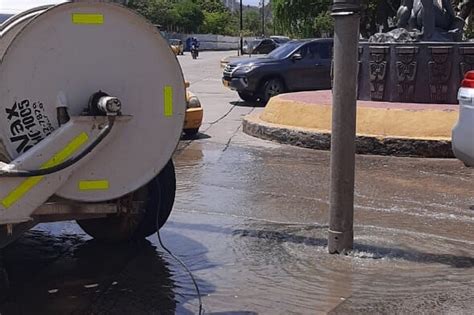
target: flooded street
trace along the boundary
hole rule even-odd
[[[219,60],[229,54],[224,52],[201,53],[199,60],[192,60],[189,54],[179,57],[186,79],[191,82],[190,90],[199,97],[204,108],[204,123],[197,138],[181,140],[174,157],[177,176],[177,191],[174,209],[168,222],[160,232],[163,243],[189,267],[196,278],[202,295],[205,314],[282,314],[417,313],[474,314],[474,171],[456,160],[358,156],[356,164],[355,249],[349,256],[328,255],[327,250],[327,232],[329,216],[329,152],[298,148],[256,139],[241,133],[241,120],[244,115],[264,110],[239,101],[238,94],[221,86]],[[141,244],[105,245],[92,241],[73,221],[40,225],[4,251],[4,261],[9,272],[11,288],[7,299],[0,306],[0,314],[198,314],[198,301],[191,277],[161,248],[156,235]]]

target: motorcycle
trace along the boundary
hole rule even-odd
[[[193,59],[196,59],[198,56],[199,55],[199,51],[197,46],[193,44],[191,48],[191,54]]]

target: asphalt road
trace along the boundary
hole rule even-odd
[[[327,255],[329,153],[282,145],[250,137],[241,132],[241,119],[245,115],[263,110],[241,102],[236,94],[221,85],[219,60],[229,52],[204,52],[194,61],[189,54],[178,57],[191,90],[200,98],[205,110],[204,123],[197,138],[181,140],[174,157],[177,175],[177,194],[173,213],[161,233],[163,241],[195,274],[203,297],[204,309],[207,314],[411,313],[442,313],[473,314],[474,307],[474,173],[456,160],[358,156],[356,176],[355,251],[349,256]],[[143,243],[118,246],[98,244],[85,235],[73,221],[41,225],[6,250],[5,259],[12,286],[8,300],[0,306],[1,314],[43,313],[48,314],[170,314],[197,314],[197,297],[189,277],[176,262],[161,249],[155,235]]]

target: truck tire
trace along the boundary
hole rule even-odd
[[[2,256],[0,252],[0,303],[1,303],[6,300],[6,299],[8,295],[9,283],[7,271],[3,265]]]
[[[112,215],[105,218],[78,220],[77,222],[84,231],[95,239],[106,242],[120,242],[143,239],[153,234],[157,231],[157,222],[159,230],[165,224],[172,210],[174,202],[176,187],[176,182],[174,166],[171,159],[160,173],[160,174],[143,187],[134,192],[114,201],[118,207],[125,207],[127,211],[121,211],[117,214]],[[135,209],[130,208],[135,204]]]
[[[194,136],[198,133],[199,129],[200,128],[192,128],[188,129],[185,129],[183,130],[186,136]]]
[[[285,87],[283,83],[280,79],[276,78],[272,78],[264,82],[262,92],[262,96],[261,101],[266,104],[269,100],[272,97],[282,93],[285,92]]]
[[[252,103],[257,101],[258,97],[255,95],[243,92],[238,92],[239,97],[244,101],[247,102]]]

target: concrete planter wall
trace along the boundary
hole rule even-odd
[[[191,37],[195,37],[199,40],[200,44],[200,50],[237,50],[239,47],[240,37],[218,35],[210,34],[188,34],[176,33],[162,32],[163,36],[168,39],[174,38],[181,39],[185,43],[187,38]],[[254,39],[247,37],[243,39],[248,41]]]
[[[465,72],[474,69],[474,43],[465,42],[455,43],[409,43],[405,44],[395,43],[380,44],[376,43],[361,43],[359,47],[359,74],[358,97],[362,100],[421,103],[457,104],[457,91]]]

